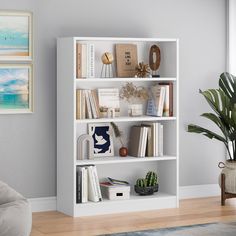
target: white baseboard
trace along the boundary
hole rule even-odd
[[[184,186],[180,186],[179,192],[180,194],[180,199],[200,198],[205,197],[215,196],[219,196],[220,194],[220,189],[218,184],[210,184],[206,185],[200,185]],[[58,210],[57,209],[57,202],[56,196],[54,197],[34,198],[29,199],[31,206],[33,212],[52,211]]]
[[[219,196],[220,194],[220,188],[218,184],[208,184],[206,185],[200,185],[184,186],[180,186],[179,192],[180,196],[179,195],[180,199],[200,198],[204,197]]]
[[[31,208],[33,212],[51,211],[53,211],[57,210],[57,202],[56,196],[54,197],[48,197],[38,198],[34,198],[28,199],[31,205]]]

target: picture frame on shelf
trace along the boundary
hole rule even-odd
[[[32,113],[33,111],[33,69],[31,64],[0,64],[0,114],[7,114],[28,113]]]
[[[32,41],[33,41],[32,36],[32,12],[16,11],[0,11],[0,36],[1,34],[0,41],[0,61],[32,61],[33,48]]]
[[[116,53],[117,71],[117,76],[120,77],[134,77],[136,73],[136,67],[138,64],[137,45],[135,44],[116,44]]]
[[[94,143],[93,151],[94,157],[99,157],[114,156],[114,148],[112,134],[112,128],[110,124],[108,123],[95,123],[91,124],[88,124],[88,129],[89,135],[91,135],[93,139]]]

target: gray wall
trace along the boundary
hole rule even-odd
[[[198,116],[209,109],[202,97],[198,93],[199,88],[205,89],[211,87],[216,87],[219,74],[225,70],[226,52],[226,5],[225,0],[149,0],[145,1],[137,0],[102,0],[98,1],[88,0],[19,0],[0,0],[1,9],[12,9],[29,10],[34,13],[35,74],[35,113],[30,115],[0,115],[0,179],[7,182],[28,197],[39,197],[54,196],[56,192],[56,38],[64,36],[113,36],[136,37],[176,37],[180,39],[180,185],[211,184],[217,182],[218,169],[217,164],[224,154],[224,150],[221,144],[209,141],[203,137],[185,132],[186,126],[189,122],[197,122],[203,124],[208,124]]]

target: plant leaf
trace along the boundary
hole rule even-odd
[[[225,144],[227,144],[227,140],[223,137],[209,130],[204,128],[197,125],[190,124],[189,126],[188,124],[188,132],[195,133],[201,133],[207,137],[211,139],[215,139],[220,141],[224,143]]]
[[[236,77],[227,72],[225,72],[220,75],[219,84],[220,89],[221,89],[230,100],[231,105],[236,103]]]

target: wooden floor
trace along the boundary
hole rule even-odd
[[[236,221],[236,199],[231,199],[226,201],[226,205],[222,207],[220,204],[220,197],[216,197],[212,198],[208,198],[184,200],[180,201],[180,208],[133,213],[119,214],[88,217],[74,218],[65,215],[58,212],[33,213],[33,227],[31,236],[85,236],[123,232],[149,229],[188,225],[213,222]]]

